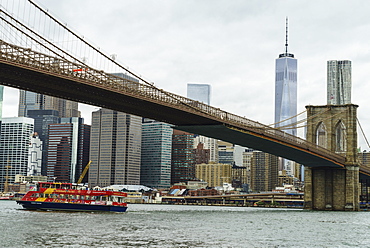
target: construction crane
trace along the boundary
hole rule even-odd
[[[89,168],[92,161],[90,160],[86,166],[85,167],[79,178],[77,182],[77,184],[80,184],[85,176]]]

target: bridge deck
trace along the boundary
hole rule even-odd
[[[317,146],[299,138],[271,128],[262,124],[226,112],[221,110],[150,86],[116,77],[111,74],[89,68],[78,73],[74,72],[74,68],[85,68],[87,65],[81,65],[67,61],[62,58],[57,58],[6,43],[0,40],[0,83],[8,86],[54,96],[88,104],[98,106],[154,119],[176,125],[183,130],[227,141],[287,158],[308,166],[318,166],[343,167],[345,162],[344,157]]]

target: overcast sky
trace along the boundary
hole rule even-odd
[[[130,1],[126,0],[100,0],[65,0],[61,1],[35,0],[64,23],[110,54],[117,54],[117,60],[155,83],[158,87],[174,93],[186,96],[187,83],[203,83],[212,85],[211,105],[265,124],[274,123],[274,100],[275,60],[279,54],[284,52],[285,36],[285,18],[289,17],[289,52],[294,54],[298,61],[298,113],[304,110],[305,105],[326,105],[326,61],[331,60],[352,60],[352,102],[359,105],[358,116],[366,133],[370,136],[369,94],[370,86],[370,2],[366,1],[266,0],[173,0],[169,1],[155,0]],[[3,117],[15,116],[17,112],[17,90],[5,88]],[[81,110],[86,122],[90,123],[91,111],[98,108],[82,106]],[[363,143],[363,138],[360,138],[362,148],[369,150]]]

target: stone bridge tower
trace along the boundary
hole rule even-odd
[[[336,153],[342,154],[346,157],[345,167],[332,168],[324,167],[305,167],[305,208],[319,210],[338,210],[359,211],[359,164],[357,156],[357,111],[358,105],[350,104],[342,105],[306,106],[307,112],[307,141],[314,143]]]

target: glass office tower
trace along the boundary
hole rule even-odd
[[[170,124],[155,121],[144,117],[142,127],[142,139],[140,184],[154,188],[169,188],[171,181],[171,160],[172,138],[173,131]]]
[[[288,133],[297,136],[296,124],[297,120],[296,116],[297,114],[297,59],[294,58],[294,54],[288,53],[288,21],[286,21],[286,36],[285,53],[280,54],[278,59],[276,59],[275,82],[275,127]],[[294,170],[294,165],[292,161],[282,159],[279,170],[286,170],[288,175],[292,175]]]
[[[210,96],[211,86],[207,84],[194,84],[188,83],[187,88],[187,97],[193,100],[194,100],[205,103],[205,104],[210,105]]]
[[[296,119],[297,111],[297,59],[295,59],[293,54],[287,52],[288,50],[287,25],[286,28],[286,36],[285,53],[280,54],[278,59],[276,59],[275,86],[275,128],[281,127],[281,129],[293,135],[296,135],[296,129],[287,129],[294,127],[293,123],[296,123]],[[286,129],[282,128],[286,126],[288,127]]]
[[[297,60],[295,59],[293,54],[285,53],[284,54],[280,54],[278,59],[276,59],[276,66],[275,89],[275,127],[287,127],[286,129],[282,128],[281,129],[293,135],[296,135],[296,129],[287,129],[295,126],[290,126],[297,121],[295,116],[297,115]]]

